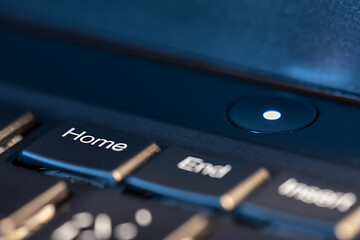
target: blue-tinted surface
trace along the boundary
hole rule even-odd
[[[358,140],[359,132],[356,128],[360,121],[360,112],[358,106],[347,105],[305,95],[301,95],[277,89],[235,80],[218,75],[206,73],[163,63],[96,50],[87,47],[53,41],[41,38],[30,37],[24,34],[11,34],[0,31],[0,76],[1,82],[7,82],[18,86],[73,99],[110,109],[132,113],[179,125],[212,132],[295,152],[343,163],[355,164],[360,166],[360,150]],[[227,119],[226,112],[229,106],[238,99],[258,96],[264,97],[271,96],[300,98],[315,105],[319,110],[319,117],[314,123],[305,129],[287,134],[254,134],[233,126]],[[54,111],[67,112],[67,108],[55,108]],[[95,118],[99,117],[97,113],[93,113]],[[183,137],[179,136],[180,141],[184,141]],[[30,95],[29,103],[33,102]]]
[[[253,71],[257,73],[276,74],[292,81],[300,80],[360,93],[360,83],[357,78],[360,73],[360,48],[358,43],[360,38],[360,1],[338,1],[332,0],[320,1],[302,0],[304,1],[216,0],[202,1],[198,0],[186,1],[143,0],[131,1],[109,0],[56,0],[52,1],[36,0],[0,0],[0,13],[17,16],[58,25],[70,29],[115,40],[120,40],[156,49],[164,52],[173,53],[235,68]]]

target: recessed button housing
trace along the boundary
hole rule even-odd
[[[317,114],[317,109],[311,104],[301,99],[286,97],[262,97],[258,98],[249,98],[240,100],[231,106],[228,112],[228,117],[231,123],[237,127],[256,133],[282,133],[295,131],[306,127],[315,121]]]

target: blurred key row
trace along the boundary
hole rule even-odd
[[[3,163],[0,168],[0,184],[1,190],[9,194],[2,194],[0,213],[2,218],[0,222],[0,239],[14,240],[27,238],[34,239],[50,239],[54,240],[81,239],[164,239],[170,240],[183,239],[198,239],[211,236],[210,220],[207,216],[192,211],[164,205],[157,203],[116,193],[92,189],[71,191],[66,183],[53,178],[24,169],[18,169]],[[213,234],[213,239],[221,239],[222,233],[217,233],[219,237]],[[235,231],[241,231],[241,228],[233,227]]]
[[[113,133],[78,124],[66,123],[59,125],[36,139],[22,150],[16,162],[19,165],[38,167],[47,172],[55,171],[60,175],[69,176],[112,189],[123,186],[144,196],[151,194],[216,210],[220,213],[232,212],[236,219],[258,226],[267,225],[307,232],[323,238],[354,239],[360,233],[360,212],[357,186],[348,186],[299,175],[295,173],[268,170],[260,166],[246,164],[240,160],[233,161],[192,152],[174,147],[167,147],[161,154],[159,145],[151,141]],[[65,183],[35,172],[24,171],[12,173],[21,169],[3,164],[0,174],[4,185],[0,187],[10,193],[5,202],[7,207],[1,213],[0,232],[3,239],[22,239],[35,233],[36,239],[46,239],[47,235],[54,239],[145,239],[149,236],[154,239],[196,239],[207,235],[212,239],[225,239],[227,233],[232,240],[232,233],[252,236],[258,232],[242,228],[239,224],[227,225],[221,235],[221,224],[212,224],[208,216],[174,207],[167,207],[163,204],[128,197],[122,194],[101,190],[81,196],[80,200],[71,200],[67,210],[57,216],[57,209],[60,203],[66,202],[69,192]],[[4,151],[13,145],[8,144],[16,137],[20,142],[22,133],[34,126],[35,118],[31,113],[24,115],[0,131],[0,143],[4,144]],[[39,228],[53,218],[56,219],[43,228]],[[37,182],[38,178],[47,178]],[[74,199],[78,197],[74,191]]]

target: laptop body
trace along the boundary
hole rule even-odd
[[[201,3],[153,4],[147,7],[139,3],[106,3],[120,5],[102,5],[107,11],[120,9],[124,14],[110,14],[105,10],[99,11],[95,2],[82,9],[82,14],[72,14],[81,4],[52,3],[55,10],[49,11],[49,6],[21,3],[3,3],[2,24],[2,80],[4,101],[35,111],[41,116],[52,119],[43,132],[51,128],[52,122],[77,122],[97,128],[156,141],[164,150],[174,146],[196,153],[257,165],[271,169],[275,174],[293,172],[340,185],[356,185],[358,148],[356,142],[357,109],[356,66],[356,31],[351,30],[356,23],[345,19],[352,14],[347,11],[340,15],[338,5],[282,4],[268,6],[250,2],[235,3],[230,1],[222,4],[222,8],[215,2],[205,6]],[[258,216],[250,204],[238,212],[239,217],[226,219],[240,221],[240,225],[250,225],[266,236],[304,237],[334,237],[322,223],[314,229],[286,215],[278,218],[266,211]],[[168,196],[159,190],[156,194],[182,205],[201,206],[201,201],[195,203],[188,199],[177,200],[177,193]],[[339,20],[323,18],[321,14],[311,14],[311,8],[331,17],[338,16]],[[340,37],[336,34],[343,29],[341,24],[347,25],[349,30]],[[13,153],[15,159],[31,141]],[[340,9],[350,10],[352,6],[344,4]],[[292,120],[277,124],[282,119]],[[266,221],[265,227],[257,222]],[[266,118],[268,110],[273,114]],[[321,204],[315,201],[309,205]]]

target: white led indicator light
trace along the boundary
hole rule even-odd
[[[273,110],[267,110],[269,111],[265,111],[263,114],[263,117],[267,120],[277,120],[281,118],[281,113],[279,111]]]

